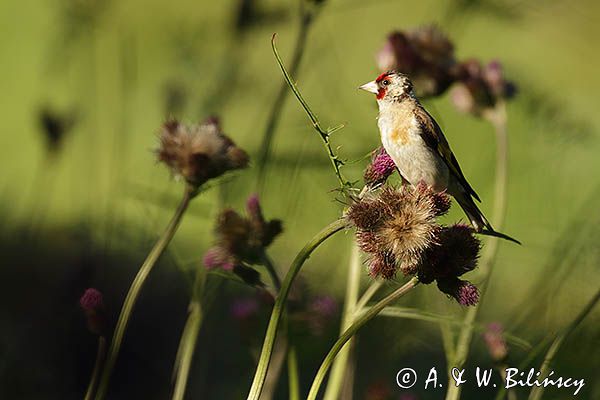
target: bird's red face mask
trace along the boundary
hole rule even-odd
[[[369,92],[375,94],[377,99],[380,100],[384,98],[386,94],[388,85],[390,84],[390,77],[388,73],[384,73],[379,76],[376,80],[369,82],[358,88]]]

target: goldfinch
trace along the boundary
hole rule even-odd
[[[510,240],[519,243],[515,239],[495,231],[473,200],[481,201],[479,196],[467,181],[441,129],[434,119],[424,108],[414,94],[412,82],[406,75],[395,71],[390,71],[380,75],[377,79],[358,87],[361,89],[375,94],[379,108],[378,123],[383,146],[394,162],[403,179],[412,185],[416,185],[422,181],[437,191],[445,191],[454,197],[465,213],[476,231]]]

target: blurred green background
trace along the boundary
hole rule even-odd
[[[282,78],[271,51],[269,38],[276,31],[282,57],[289,62],[299,25],[297,1],[256,0],[246,25],[236,28],[241,1],[193,1],[5,0],[0,3],[1,150],[0,207],[2,261],[0,268],[0,398],[82,398],[95,355],[95,341],[87,332],[76,302],[86,286],[102,289],[111,317],[115,319],[132,277],[177,204],[182,187],[154,157],[159,126],[169,116],[193,123],[218,114],[227,133],[256,160],[269,113]],[[520,247],[503,242],[480,317],[481,323],[500,321],[511,333],[535,344],[567,325],[598,288],[600,164],[599,57],[597,50],[599,3],[594,1],[392,1],[326,0],[310,31],[297,79],[303,94],[324,125],[347,125],[332,138],[342,157],[350,161],[343,171],[351,180],[360,180],[368,153],[378,145],[375,101],[355,88],[378,74],[374,57],[389,31],[435,22],[454,40],[457,58],[499,59],[520,92],[508,106],[510,142],[508,212],[504,231],[524,242]],[[241,209],[247,196],[256,191],[256,162],[251,168],[234,174],[195,200],[172,244],[141,295],[108,398],[167,398],[171,392],[170,375],[186,313],[193,273],[211,242],[214,217],[224,205]],[[305,241],[342,212],[335,196],[336,180],[319,140],[296,101],[288,95],[276,132],[261,198],[266,217],[283,219],[285,232],[270,249],[280,271],[284,271]],[[231,300],[253,291],[210,275],[213,300],[202,329],[188,387],[189,398],[244,399],[253,374],[256,356],[266,324],[243,334],[228,314]],[[380,318],[360,334],[354,398],[365,399],[373,385],[387,387],[390,400],[406,394],[395,385],[395,373],[402,367],[445,369],[439,329],[432,323]],[[456,112],[446,96],[425,103],[441,124],[467,177],[483,199],[482,211],[490,213],[493,205],[494,134],[490,124]],[[563,375],[587,379],[579,398],[600,399],[600,384],[595,381],[600,363],[600,310],[594,311],[564,344],[554,367]],[[321,247],[302,270],[309,291],[343,298],[352,236],[341,234]],[[324,336],[299,338],[302,385],[304,391],[335,336],[337,326],[332,326]],[[57,151],[49,152],[39,117],[45,107],[67,115],[75,122]],[[421,287],[400,304],[462,317],[465,311],[431,287]],[[467,367],[492,365],[478,335]],[[425,391],[420,387],[410,392],[419,399],[439,399],[444,391]],[[487,398],[493,396],[467,386],[463,398]],[[545,392],[549,399],[569,398],[571,392],[559,389]],[[516,347],[511,355],[517,362],[527,355]],[[447,220],[462,219],[461,209],[453,209]],[[276,398],[286,397],[284,378]],[[468,278],[477,283],[477,270]]]

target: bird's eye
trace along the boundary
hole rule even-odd
[[[385,87],[386,86],[390,84],[390,81],[386,79],[382,81],[382,83]]]

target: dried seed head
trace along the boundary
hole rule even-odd
[[[369,253],[373,256],[370,263],[370,274],[376,276],[381,276],[388,279],[394,276],[399,267],[404,274],[414,274],[420,264],[424,251],[437,242],[436,236],[441,227],[435,221],[436,217],[441,211],[432,191],[420,185],[416,187],[403,186],[399,189],[385,187],[373,197],[366,197],[355,203],[348,209],[347,217],[357,226],[357,241],[362,250]]]
[[[508,354],[508,348],[504,337],[502,325],[498,323],[490,323],[487,327],[486,331],[483,334],[483,338],[490,354],[490,355],[494,361],[499,362],[505,360]]]
[[[474,230],[469,226],[461,224],[457,224],[447,227],[442,227],[438,234],[438,243],[430,248],[423,257],[423,261],[422,265],[419,269],[419,280],[423,283],[427,284],[433,282],[433,280],[460,276],[472,270],[476,267],[481,247],[481,242],[474,234]]]
[[[453,45],[441,30],[433,24],[411,30],[394,32],[389,35],[386,42],[377,55],[377,65],[382,72],[390,70],[397,70],[408,75],[413,83],[417,96],[422,97],[441,95],[455,81],[455,68],[456,64]]]
[[[387,153],[383,147],[381,147],[375,151],[370,164],[367,167],[364,172],[364,177],[365,185],[370,186],[376,186],[385,183],[389,176],[393,174],[396,170],[396,166],[393,160]]]
[[[183,177],[191,185],[198,186],[231,170],[245,168],[248,164],[248,157],[246,153],[235,145],[232,140],[223,134],[216,119],[209,119],[200,125],[185,125],[173,120],[164,124],[160,134],[160,147],[157,151],[159,161],[164,162],[172,171],[176,175]]]
[[[477,304],[479,300],[479,292],[476,286],[467,281],[461,280],[455,277],[447,278],[438,280],[437,283],[439,290],[454,298],[461,306],[473,306]]]
[[[249,197],[246,204],[248,217],[244,217],[231,209],[226,209],[219,214],[215,228],[216,240],[215,246],[208,250],[204,256],[204,264],[208,269],[221,268],[238,274],[247,282],[260,280],[258,276],[249,276],[254,274],[244,268],[251,269],[243,264],[257,264],[261,262],[265,250],[282,231],[282,225],[280,220],[265,220],[262,211],[258,197],[254,195]]]

